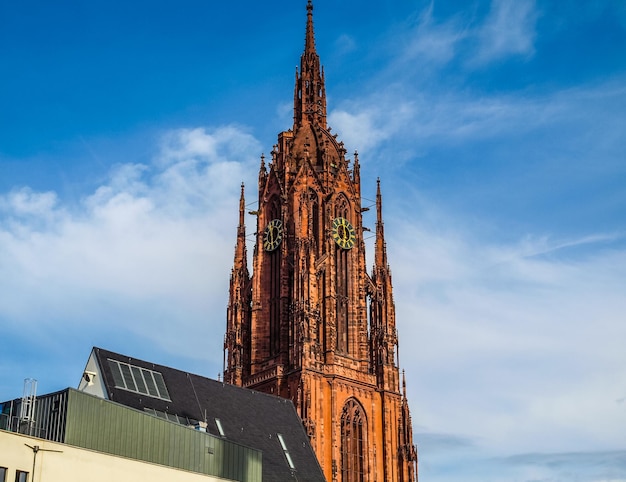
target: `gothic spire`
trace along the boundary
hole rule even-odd
[[[385,389],[400,390],[400,382],[395,357],[398,344],[395,320],[395,307],[393,299],[393,290],[390,270],[388,265],[382,217],[382,198],[380,186],[380,178],[377,182],[376,204],[377,214],[375,250],[375,260],[371,278],[376,288],[375,295],[370,307],[371,313],[371,326],[374,360],[374,364],[377,368],[377,375],[379,386]]]
[[[387,266],[387,261],[386,244],[384,238],[384,227],[382,219],[382,198],[380,186],[380,179],[377,179],[377,185],[376,204],[377,212],[376,233],[375,256],[375,266],[379,269],[385,269]]]
[[[244,185],[242,182],[241,187],[241,191],[239,205],[239,224],[237,230],[237,239],[235,253],[235,265],[234,269],[240,269],[245,268],[247,273],[246,235],[245,224],[245,208]]]
[[[316,51],[313,18],[313,6],[312,1],[308,0],[307,9],[307,18],[305,42],[305,48],[301,58],[300,71],[296,70],[296,82],[294,96],[294,130],[305,124],[317,124],[326,129],[326,102],[324,72],[320,64],[319,56]]]
[[[229,299],[227,311],[227,328],[224,343],[224,360],[227,365],[224,370],[224,382],[241,386],[244,369],[242,364],[247,358],[244,348],[247,344],[246,339],[249,322],[249,310],[251,294],[250,278],[247,266],[246,235],[244,220],[245,214],[244,184],[242,182],[239,206],[239,221],[233,268],[230,276]]]

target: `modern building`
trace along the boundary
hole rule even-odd
[[[41,439],[17,433],[0,430],[0,482],[111,482],[135,482],[139,480],[148,480],[152,482],[228,482],[234,479],[220,478],[199,473],[114,455]]]
[[[70,389],[31,399],[27,397],[3,403],[0,407],[0,429],[96,452],[228,480],[257,482],[290,480],[321,482],[325,479],[293,403],[285,399],[237,387],[168,367],[140,360],[94,347],[87,362],[78,390]],[[0,451],[0,467],[9,467],[10,462]],[[43,447],[42,441],[33,444]]]
[[[223,378],[230,384],[272,394],[291,400],[300,416],[328,481],[354,482],[370,481],[403,482],[417,480],[417,450],[413,443],[412,428],[404,378],[401,382],[398,364],[398,339],[392,281],[384,235],[381,186],[377,185],[374,265],[371,274],[367,271],[362,213],[369,208],[362,203],[359,154],[349,159],[344,145],[328,126],[325,76],[315,44],[312,1],[308,0],[305,45],[295,77],[293,128],[280,133],[267,164],[264,155],[260,161],[254,249],[252,258],[253,274],[248,273],[247,259],[244,188],[241,193],[236,246],[231,279],[224,350],[227,366]]]

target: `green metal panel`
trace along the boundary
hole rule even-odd
[[[70,389],[68,399],[67,419],[65,431],[65,443],[89,449],[111,454],[244,482],[262,482],[262,455],[261,451],[240,445],[121,405]]]

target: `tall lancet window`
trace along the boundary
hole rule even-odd
[[[317,193],[313,190],[309,189],[308,195],[310,208],[310,236],[315,244],[317,255],[321,254],[319,253],[320,245],[324,245],[320,237],[320,213],[318,197]]]
[[[366,469],[365,464],[367,421],[363,408],[353,397],[345,403],[341,417],[341,482],[362,482],[366,480]]]
[[[281,280],[281,258],[280,251],[282,250],[279,242],[276,247],[268,253],[270,267],[269,272],[269,324],[270,346],[270,357],[278,354],[280,350],[280,329],[281,325],[280,320]],[[270,202],[270,207],[268,213],[268,221],[281,220],[281,228],[282,226],[282,219],[279,200],[273,198]]]
[[[335,247],[336,257],[336,276],[335,280],[336,292],[336,309],[337,333],[336,348],[338,352],[348,353],[350,344],[349,333],[349,301],[350,279],[349,272],[350,250],[343,247],[336,243]],[[345,197],[341,196],[336,202],[335,219],[343,219],[349,221],[349,204]]]

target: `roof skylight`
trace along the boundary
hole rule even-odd
[[[220,419],[216,418],[215,417],[215,422],[220,436],[224,437],[225,435]]]
[[[115,360],[109,359],[108,360],[116,388],[120,388],[129,391],[139,393],[171,402],[162,374],[158,372],[139,367]]]
[[[295,470],[295,466],[292,460],[282,435],[281,434],[277,434],[281,447],[283,450],[289,466],[291,470]]]

